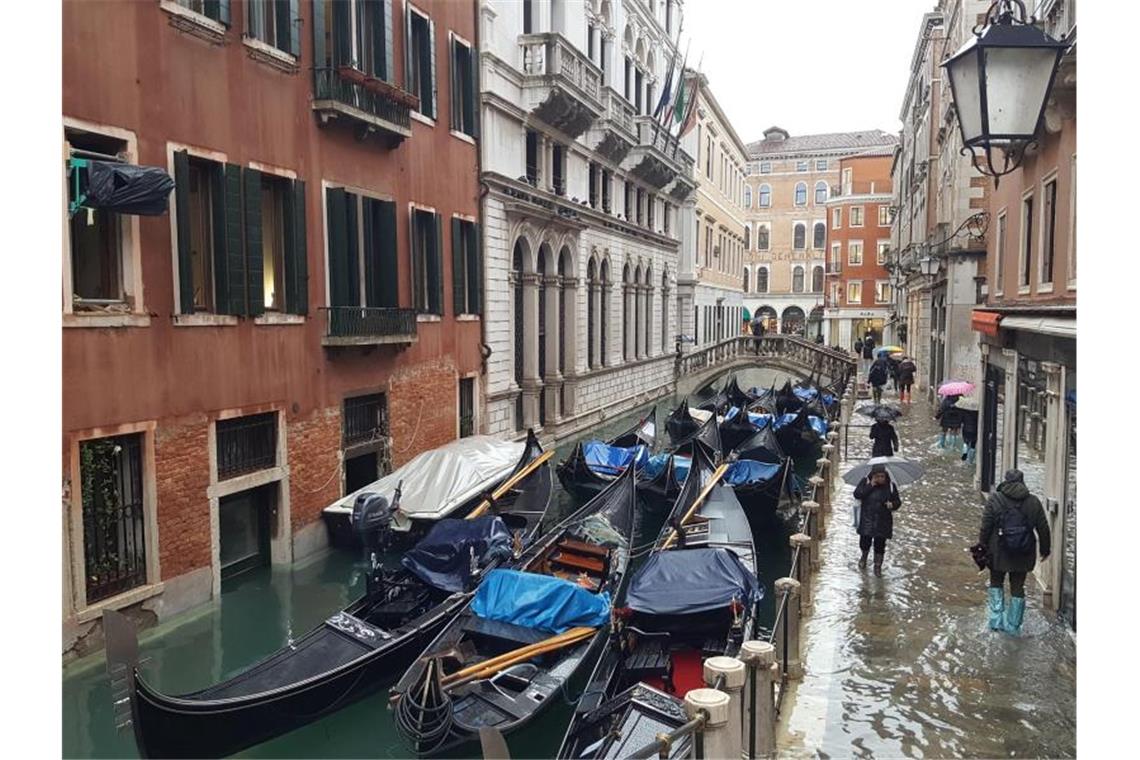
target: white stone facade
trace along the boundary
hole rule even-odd
[[[657,126],[651,115],[670,67],[680,11],[678,2],[583,2],[482,0],[481,5],[481,135],[486,354],[488,349],[482,431],[513,434],[531,427],[557,439],[642,401],[671,391],[677,328],[677,257],[693,185],[690,158],[667,130]]]

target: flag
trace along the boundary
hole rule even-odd
[[[686,82],[684,65],[682,66],[680,79],[677,96],[674,106],[674,123],[681,123],[684,119],[687,105],[686,100],[687,95],[685,86]]]
[[[658,122],[668,124],[672,104],[673,86],[673,80],[676,69],[676,59],[679,49],[680,28],[678,30],[678,36],[674,46],[674,50],[668,74],[665,80],[660,100],[653,114],[653,118]],[[685,59],[687,59],[688,46],[687,44]],[[685,70],[683,61],[681,72]]]
[[[695,122],[694,116],[696,111],[696,103],[699,90],[699,79],[701,75],[698,71],[694,76],[692,89],[687,106],[687,111],[680,129],[678,133],[679,137],[687,133],[692,127]]]

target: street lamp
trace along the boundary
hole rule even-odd
[[[939,271],[940,265],[940,260],[933,256],[926,256],[926,257],[918,261],[919,270],[923,275],[930,276],[934,276]]]
[[[975,37],[969,40],[945,63],[964,145],[962,154],[969,153],[977,170],[996,179],[1017,169],[1023,160],[1025,149],[1036,142],[1036,135],[1061,57],[1069,46],[1069,42],[1056,40],[1034,26],[1034,17],[1028,17],[1023,0],[995,0],[986,14],[985,24],[974,28]],[[995,163],[993,149],[1002,149],[1003,159]]]

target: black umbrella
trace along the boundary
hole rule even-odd
[[[874,457],[869,459],[864,463],[856,465],[843,475],[843,480],[850,485],[856,485],[867,478],[875,467],[880,466],[885,470],[891,480],[898,485],[906,485],[912,483],[921,478],[924,473],[924,468],[917,462],[899,457]]]
[[[895,407],[883,404],[870,404],[859,407],[856,411],[877,421],[892,421],[902,416],[902,411]]]

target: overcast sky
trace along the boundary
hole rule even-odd
[[[772,125],[782,126],[794,135],[875,129],[896,133],[900,127],[898,116],[909,74],[910,61],[923,14],[935,8],[936,0],[686,0],[682,48],[690,37],[689,67],[695,68],[703,53],[703,69],[716,98],[744,143],[762,139],[762,131]]]

